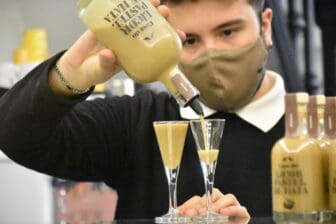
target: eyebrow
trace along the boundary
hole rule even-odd
[[[241,25],[245,23],[245,20],[240,18],[238,19],[236,19],[228,21],[218,25],[214,30],[218,30],[227,28],[238,25]],[[197,36],[193,33],[186,33],[186,37],[188,38],[189,37]]]
[[[216,27],[215,29],[221,29],[237,25],[240,25],[245,23],[245,20],[243,19],[233,19],[235,20],[231,20],[221,24]]]

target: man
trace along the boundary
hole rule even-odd
[[[147,91],[140,91],[133,97],[126,96],[86,101],[91,86],[108,80],[119,68],[116,55],[101,46],[91,32],[86,32],[65,54],[59,54],[37,67],[2,98],[0,102],[0,121],[2,125],[0,132],[0,148],[12,159],[25,166],[50,175],[77,180],[94,181],[104,181],[119,192],[116,218],[150,218],[166,213],[168,205],[166,179],[152,124],[155,120],[170,120],[191,119],[199,117],[189,108],[179,108],[174,99],[166,93],[157,94]],[[267,48],[271,46],[271,28],[272,12],[269,8],[262,11],[263,0],[223,0],[175,1],[171,0],[159,7],[157,1],[152,1],[167,18],[174,28],[179,30],[183,43],[183,50],[180,66],[190,80],[200,91],[205,115],[210,118],[226,118],[226,123],[221,150],[217,164],[215,183],[216,188],[213,209],[224,215],[249,217],[244,205],[253,216],[271,216],[270,154],[272,145],[283,133],[283,110],[282,97],[284,93],[283,83],[279,75],[263,69],[267,55]],[[177,194],[181,212],[192,217],[202,212],[205,206],[203,180],[194,141],[189,130],[187,136],[179,174]],[[71,84],[70,90],[64,83]],[[57,62],[58,71],[54,70]]]

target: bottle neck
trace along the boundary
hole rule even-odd
[[[315,99],[311,97],[309,103],[307,107],[307,131],[309,136],[316,139],[320,139],[323,138],[324,132],[324,122],[323,118],[324,108],[323,110],[324,105],[317,104],[316,100],[313,100]]]
[[[307,125],[306,104],[298,104],[298,106],[293,110],[286,111],[286,115],[285,119],[286,123],[285,136],[288,137],[303,137],[307,136]]]
[[[323,138],[325,134],[324,125],[324,110],[322,106],[319,106],[318,109],[318,128],[317,126],[318,132],[317,130],[318,134],[318,138]]]
[[[180,69],[176,66],[168,72],[160,76],[159,80],[165,85],[168,90],[174,97],[180,106],[184,107],[191,103],[193,100],[199,96],[199,92],[191,83],[185,76]]]
[[[326,137],[330,139],[336,139],[336,99],[334,100],[330,99],[327,103],[325,107],[324,120],[324,132]]]

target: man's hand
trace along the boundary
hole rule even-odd
[[[245,207],[240,205],[240,204],[234,195],[230,194],[225,194],[221,193],[218,189],[214,188],[213,191],[213,202],[211,208],[211,210],[216,212],[224,216],[234,217],[239,218],[245,218],[249,219],[250,215]],[[181,213],[187,216],[195,216],[199,215],[206,210],[206,196],[201,197],[199,196],[194,196],[183,204],[178,208]]]
[[[58,68],[64,79],[74,88],[78,90],[85,90],[94,85],[105,82],[122,69],[118,63],[116,55],[110,50],[101,45],[95,36],[91,31],[86,31],[68,50],[58,61]],[[50,87],[56,94],[67,96],[72,96],[73,93],[62,83],[55,70],[52,70],[49,81]],[[169,9],[164,5],[160,5],[160,0],[151,0],[152,3],[158,10],[163,17],[167,18],[169,14]],[[183,33],[179,35],[183,38]]]

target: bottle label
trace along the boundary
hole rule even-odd
[[[300,139],[297,139],[297,143],[300,149],[296,152],[289,150],[289,148],[284,146],[284,141],[282,141],[276,145],[272,154],[272,183],[273,205],[274,211],[281,212],[292,212],[296,213],[312,211],[322,211],[325,207],[325,198],[326,196],[324,192],[323,172],[322,165],[323,163],[321,151],[312,141],[308,141],[300,143]],[[286,140],[287,146],[293,143],[293,139],[289,140]]]
[[[119,29],[126,35],[132,36],[133,38],[137,38],[143,31],[150,27],[154,25],[153,19],[153,15],[151,14],[150,7],[151,7],[150,3],[142,0],[123,0],[116,4],[114,3],[115,7],[112,8],[107,15],[104,16],[104,20],[111,24],[114,28],[115,27]],[[149,34],[143,38],[152,39],[151,34]],[[110,1],[115,2],[115,0]]]
[[[274,183],[274,195],[282,195],[286,196],[293,195],[303,195],[308,194],[308,190],[307,185],[304,179],[302,170],[299,165],[295,162],[293,158],[289,156],[282,158],[282,162],[278,164],[278,167],[275,172]],[[284,202],[283,206],[287,209],[290,209],[294,207],[294,202],[288,199]]]
[[[171,78],[171,80],[172,82],[178,91],[182,96],[184,100],[186,103],[188,102],[197,95],[196,91],[187,79],[178,73]]]

